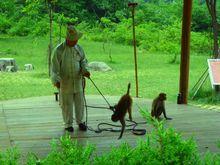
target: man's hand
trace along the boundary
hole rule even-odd
[[[84,72],[83,76],[87,77],[88,79],[90,77],[90,73],[91,72],[88,71]]]
[[[60,88],[60,82],[56,82],[54,85],[55,87]]]

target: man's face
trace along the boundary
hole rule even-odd
[[[75,46],[77,44],[78,40],[70,40],[66,39],[66,44],[71,47]]]
[[[71,26],[68,26],[67,28],[67,32],[66,41],[67,45],[71,47],[76,45],[78,41],[77,34],[76,30],[74,30],[76,29]]]

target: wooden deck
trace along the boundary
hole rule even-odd
[[[48,96],[44,97],[40,97],[23,99],[0,102],[0,150],[5,150],[5,149],[16,145],[24,155],[29,152],[33,152],[40,157],[44,157],[49,152],[51,139],[59,139],[64,133],[61,112],[58,103],[54,100],[54,96]],[[174,127],[186,137],[194,136],[198,144],[200,152],[204,152],[208,150],[212,152],[218,152],[220,151],[217,147],[217,141],[220,140],[220,112],[216,111],[211,111],[192,106],[180,105],[168,102],[166,105],[168,116],[174,119],[170,121],[166,121],[166,125]],[[83,132],[79,131],[77,126],[75,126],[75,131],[71,136],[79,141],[79,143],[84,144],[88,142],[97,146],[97,152],[102,153],[110,149],[111,145],[116,146],[125,141],[129,143],[134,147],[138,138],[144,139],[146,136],[135,136],[130,131],[126,131],[122,139],[120,140],[116,140],[120,133],[105,132],[99,133],[95,133],[91,131]],[[88,108],[88,125],[96,129],[99,122],[110,122],[111,111],[104,109],[98,109]],[[137,111],[137,105],[150,108],[151,100],[141,99],[134,99],[133,118],[137,122],[145,121]],[[88,105],[101,106],[106,106],[106,104],[100,96],[87,96]],[[116,103],[119,97],[107,97],[111,104]],[[144,124],[139,126],[138,128],[146,128],[149,133],[151,130],[150,126]]]

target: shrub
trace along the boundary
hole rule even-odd
[[[33,28],[35,23],[27,17],[23,17],[17,22],[16,22],[14,26],[9,30],[9,34],[14,35],[23,36],[27,36]]]
[[[94,150],[94,148],[92,145],[88,145],[85,147],[83,147],[76,142],[78,141],[73,141],[69,135],[64,135],[66,136],[61,137],[58,144],[54,139],[51,144],[51,148],[52,148],[50,152],[45,159],[41,160],[40,160],[33,154],[29,155],[28,164],[36,164],[36,163],[44,165],[48,165],[59,164],[59,165],[66,164],[81,164],[85,165],[90,164],[90,162],[91,156]]]
[[[156,22],[141,22],[137,23],[135,28],[136,30],[136,42],[139,47],[148,51],[153,52],[161,52],[173,55],[175,59],[177,54],[180,54],[181,48],[181,21],[177,19],[170,24],[162,27]],[[103,18],[102,21],[107,26],[96,26],[91,29],[88,33],[89,39],[96,41],[104,42],[110,39],[117,43],[129,45],[133,45],[132,23],[132,19],[123,19],[120,23],[116,24],[113,23],[108,19]],[[207,34],[203,32],[204,33],[198,32],[191,32],[191,52],[197,53],[208,54],[210,50],[210,40]]]
[[[210,54],[210,49],[212,46],[211,44],[212,40],[213,39],[209,38],[207,33],[195,32],[191,32],[191,47],[192,51],[197,52],[195,53],[206,54],[206,55]]]
[[[214,104],[218,105],[220,100],[220,94],[216,92],[214,91],[216,90],[211,89],[210,84],[208,87],[207,84],[204,84],[207,86],[202,87],[198,92],[194,98],[195,101],[196,99],[198,103],[203,103]],[[191,91],[190,93],[190,97],[192,97],[194,93],[193,92],[195,91]]]
[[[49,33],[49,22],[47,18],[44,18],[42,19],[33,26],[31,31],[30,32],[31,35],[36,36],[43,36]]]
[[[219,165],[220,163],[220,154],[214,154],[210,152],[206,152],[208,153],[205,153],[203,161],[203,164],[208,165]]]
[[[19,159],[21,158],[20,155],[18,148],[10,148],[12,149],[8,149],[4,152],[0,152],[0,164],[3,165],[10,165],[8,164],[13,165],[19,165]]]
[[[9,28],[10,28],[11,24],[11,23],[7,17],[3,14],[0,14],[0,32],[2,33],[6,33]]]

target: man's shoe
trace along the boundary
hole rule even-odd
[[[87,125],[86,127],[85,122],[81,123],[79,125],[79,130],[84,131],[88,130],[87,129]]]
[[[64,129],[69,132],[73,132],[74,130],[74,128],[73,127],[69,127]]]

